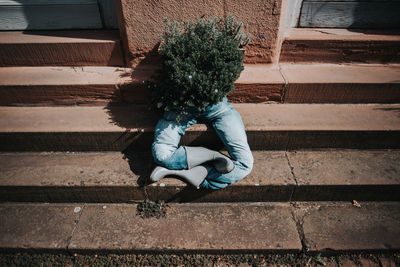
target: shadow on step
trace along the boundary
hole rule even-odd
[[[113,124],[125,129],[125,132],[115,139],[116,146],[122,148],[121,150],[127,149],[138,151],[151,151],[151,143],[153,139],[154,132],[154,128],[158,121],[162,116],[162,112],[154,110],[152,112],[149,107],[149,93],[145,86],[145,81],[151,79],[151,74],[149,77],[149,71],[152,72],[156,66],[151,64],[155,62],[154,55],[147,57],[143,60],[134,68],[132,73],[126,73],[122,75],[121,79],[126,78],[125,76],[132,76],[129,83],[120,84],[118,90],[114,90],[113,95],[110,97],[111,101],[104,107],[109,117],[109,121]],[[182,137],[181,144],[195,146],[204,146],[214,149],[222,149],[224,144],[217,138],[216,133],[210,125],[205,125],[205,127],[193,127],[187,131],[185,135]]]
[[[397,115],[400,119],[400,108],[393,108],[387,107],[389,108],[376,108],[376,110],[380,110],[385,111],[397,113]]]
[[[160,190],[166,191],[170,191],[162,197],[166,202],[191,202],[200,199],[204,198],[213,191],[211,190],[197,190],[189,186],[184,187],[180,186],[177,187],[181,190],[177,191],[174,186],[168,186],[175,190],[165,190],[157,185],[157,187],[149,186],[152,184],[149,178],[151,172],[154,168],[156,166],[152,159],[151,153],[150,151],[143,153],[136,153],[131,150],[127,149],[122,152],[124,156],[128,161],[130,169],[137,177],[137,183],[139,187],[144,193],[144,199],[158,200],[161,196],[160,195]]]

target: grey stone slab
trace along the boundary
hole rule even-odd
[[[41,153],[4,153],[0,154],[0,164],[1,168],[0,177],[0,183],[4,186],[85,186],[108,185],[137,185],[137,180],[140,175],[145,173],[148,174],[152,162],[148,154],[142,153],[137,153],[131,158],[132,164],[135,164],[135,168],[131,171],[128,159],[124,159],[124,153],[116,152],[60,153],[43,152]]]
[[[92,186],[101,184],[104,185],[118,185],[122,184],[138,186],[138,178],[142,175],[149,175],[151,170],[154,165],[150,152],[142,152],[128,151],[124,153],[118,152],[66,152],[18,153],[0,153],[0,165],[1,169],[0,182],[1,185],[24,186],[61,186],[65,185],[74,186],[81,185]],[[295,183],[286,160],[285,151],[254,151],[253,154],[255,162],[253,171],[247,178],[238,182],[238,184],[249,185],[294,185]],[[179,186],[183,184],[180,180],[168,178],[154,184],[158,185],[163,184]]]
[[[275,250],[279,251],[286,250],[297,251],[301,249],[301,244],[290,209],[290,205],[281,203],[273,204],[247,203],[237,204],[174,204],[169,206],[166,216],[159,219],[153,218],[143,219],[137,215],[136,204],[111,204],[106,206],[90,204],[87,206],[73,235],[69,247],[70,251],[89,250],[157,251],[238,251],[259,250],[264,251]]]
[[[288,152],[288,156],[292,166],[297,181],[299,185],[307,185],[311,184],[316,185],[350,185],[381,184],[400,184],[400,150],[374,150],[370,151],[362,150],[327,150],[325,151],[304,151]]]
[[[400,126],[398,112],[399,104],[385,105],[381,104],[377,105],[285,104],[235,104],[234,106],[242,116],[246,129],[249,145],[254,150],[279,150],[309,148],[377,148],[382,149],[399,147]],[[128,147],[137,151],[149,150],[154,136],[154,126],[159,117],[153,112],[147,112],[145,106],[133,106],[113,107],[105,107],[0,107],[0,151],[122,151]],[[196,124],[189,128],[181,140],[182,144],[194,146],[203,146],[222,149],[223,145],[212,129],[203,124]]]
[[[354,206],[350,203],[326,203],[322,202],[317,204],[301,203],[297,206],[296,211],[297,217],[304,233],[304,241],[308,249],[312,251],[332,250],[341,251],[374,250],[398,250],[400,247],[400,203],[396,202],[360,202],[361,208]]]
[[[24,204],[2,203],[0,206],[0,250],[8,250],[6,249],[14,250],[25,249],[34,250],[66,250],[69,238],[72,236],[73,229],[83,207],[83,204]]]
[[[258,201],[273,200],[288,201],[293,192],[295,183],[293,179],[283,151],[254,151],[255,162],[253,171],[249,176],[228,188],[219,191],[197,190],[187,187],[185,182],[172,178],[166,178],[145,188],[140,186],[148,183],[148,178],[154,164],[150,152],[125,151],[124,153],[117,152],[55,153],[0,153],[0,198],[4,201],[97,202],[126,202],[132,200],[143,200],[147,197],[154,200],[185,201]]]
[[[354,199],[373,200],[400,200],[400,167],[399,163],[400,157],[400,151],[396,150],[373,150],[369,151],[363,150],[327,150],[325,151],[304,151],[288,152],[288,157],[293,169],[298,186],[293,196],[294,200],[304,200],[308,198],[313,198],[317,200],[350,200]]]
[[[117,152],[23,153],[0,153],[0,201],[81,202],[123,202],[138,201],[146,199],[174,202],[190,202],[285,201],[298,201],[369,200],[379,201],[386,200],[400,200],[400,171],[397,162],[400,157],[400,150],[365,151],[347,150],[303,151],[292,152],[278,151],[253,151],[255,162],[253,170],[248,177],[222,190],[195,190],[176,178],[166,178],[150,185],[148,179],[154,164],[150,151],[142,152],[126,150],[122,153]],[[293,177],[285,153],[289,160],[296,178],[297,185]]]
[[[254,167],[252,171],[248,177],[240,182],[238,183],[252,183],[262,185],[296,185],[293,177],[285,155],[285,151],[253,151],[254,162]]]

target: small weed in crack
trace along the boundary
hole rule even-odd
[[[137,205],[137,215],[138,215],[143,218],[149,218],[153,217],[158,218],[164,217],[166,216],[166,212],[168,205],[163,201],[158,201],[154,202],[149,200],[145,200]]]
[[[316,265],[325,266],[326,264],[326,263],[323,258],[322,258],[320,253],[318,254],[313,256],[309,256],[307,260],[306,261],[306,266],[312,266]]]

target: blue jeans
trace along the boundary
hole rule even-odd
[[[189,115],[185,116],[178,122],[175,121],[176,113],[172,111],[165,112],[162,119],[159,120],[156,126],[154,141],[152,145],[152,151],[155,162],[159,165],[172,170],[188,169],[186,154],[184,147],[179,145],[180,140],[186,129],[197,122],[198,119],[212,124],[217,134],[224,144],[235,166],[235,168],[230,173],[222,174],[217,172],[213,167],[200,187],[214,189],[221,189],[245,177],[251,172],[253,165],[253,157],[248,144],[245,129],[240,115],[229,102],[224,97],[224,100],[212,106],[207,107],[206,111],[200,114],[196,112],[190,112]]]

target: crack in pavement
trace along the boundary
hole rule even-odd
[[[80,211],[79,212],[78,217],[75,221],[75,223],[71,233],[67,240],[67,242],[66,249],[69,254],[72,255],[69,249],[70,243],[72,239],[74,233],[80,221],[80,219],[82,215],[84,209],[86,205],[84,203],[83,206],[82,206]]]
[[[292,218],[296,225],[296,227],[302,247],[302,251],[306,253],[306,252],[310,251],[309,250],[308,242],[305,236],[303,226],[304,222],[304,218],[310,213],[310,210],[306,210],[304,214],[300,214],[296,213],[296,211],[298,208],[296,202],[293,202],[289,204],[292,206],[292,212],[291,210]]]
[[[278,68],[279,72],[281,75],[285,83],[283,87],[283,90],[281,99],[281,103],[284,103],[284,101],[286,94],[288,88],[289,82],[282,69],[280,64],[278,64]]]
[[[295,185],[292,190],[289,198],[289,201],[292,201],[293,196],[295,193],[296,189],[298,185],[298,183],[296,177],[294,173],[294,167],[292,166],[288,156],[287,151],[285,151],[284,154],[285,154],[285,158],[286,158],[288,166],[290,170],[292,177],[295,182]]]
[[[287,152],[285,150],[285,157],[287,161],[288,165],[290,169],[290,171],[294,180],[296,184],[296,186],[298,186],[298,182],[295,175],[294,171],[294,167],[292,165],[288,156]]]

